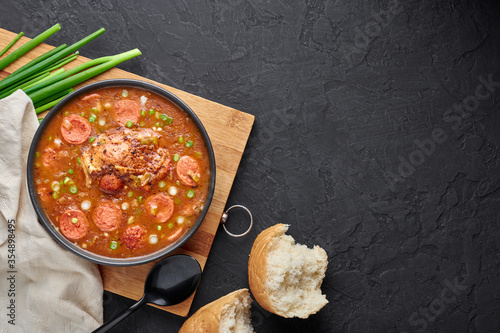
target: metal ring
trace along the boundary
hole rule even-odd
[[[253,217],[249,209],[244,206],[240,205],[234,205],[230,207],[222,214],[221,221],[222,225],[224,229],[227,234],[233,237],[242,237],[248,234],[252,228],[253,226]],[[248,214],[250,218],[250,225],[249,227],[244,233],[240,234],[234,234],[228,231],[225,225],[227,221],[229,211],[234,208],[241,208],[245,210]]]

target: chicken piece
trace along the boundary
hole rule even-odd
[[[94,142],[82,152],[81,160],[86,177],[86,185],[90,188],[93,180],[97,180],[106,175],[112,174],[134,187],[141,187],[149,191],[152,185],[165,177],[169,171],[171,162],[168,151],[164,148],[158,146],[158,140],[160,134],[149,129],[136,130],[120,128],[116,130],[106,132],[97,136]]]

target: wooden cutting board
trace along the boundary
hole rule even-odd
[[[196,258],[203,269],[219,225],[220,218],[222,214],[245,147],[254,121],[254,116],[162,84],[119,69],[114,68],[86,82],[86,84],[107,79],[124,78],[135,79],[154,83],[172,92],[188,104],[201,120],[208,133],[214,149],[216,164],[216,184],[214,196],[209,210],[201,226],[191,239],[182,246],[176,253],[188,254]],[[149,271],[155,263],[131,267],[121,267],[99,266],[105,290],[136,300],[142,297],[144,282]],[[41,44],[21,58],[0,72],[0,79],[40,55],[54,48],[46,44]],[[187,317],[194,295],[179,305],[168,307],[157,307],[163,310]],[[17,35],[16,34],[0,28],[0,51]],[[64,69],[70,69],[90,59],[79,56],[76,60],[65,66]],[[31,39],[22,37],[7,54],[11,52]],[[67,40],[68,45],[77,41]],[[128,50],[119,50],[118,54]],[[86,85],[82,84],[75,88]]]

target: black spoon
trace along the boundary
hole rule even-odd
[[[155,265],[148,274],[145,284],[143,297],[139,301],[93,332],[106,332],[146,303],[151,303],[161,306],[168,306],[180,303],[192,295],[200,282],[202,273],[200,265],[193,257],[186,255],[173,255],[162,260]]]

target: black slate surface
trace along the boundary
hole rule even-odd
[[[500,332],[500,253],[499,249],[500,141],[499,3],[495,1],[299,1],[267,0],[225,1],[171,1],[4,0],[0,12],[0,27],[32,37],[59,21],[64,28],[47,42],[54,44],[74,42],[103,26],[108,32],[82,49],[81,54],[93,58],[139,47],[144,55],[118,67],[255,115],[256,121],[227,205],[244,204],[253,211],[256,224],[249,236],[233,240],[220,229],[217,235],[191,313],[207,303],[234,290],[248,286],[246,266],[251,245],[258,232],[278,222],[291,224],[289,232],[299,243],[322,246],[329,254],[329,265],[322,288],[330,303],[310,319],[284,319],[270,314],[253,303],[253,322],[256,332]],[[185,319],[146,306],[115,328],[113,332],[176,332]],[[105,320],[134,303],[130,300],[105,292]],[[245,226],[234,223],[232,231]]]

